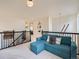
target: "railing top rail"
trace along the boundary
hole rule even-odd
[[[2,31],[4,32],[0,32],[0,34],[3,34],[5,32],[12,32],[16,33],[27,32],[31,32],[29,31]]]
[[[27,32],[31,32],[29,31],[13,31],[16,33]]]
[[[48,31],[42,31],[42,33],[54,33],[65,34],[72,34],[79,35],[79,33],[75,33],[69,32],[60,32]]]

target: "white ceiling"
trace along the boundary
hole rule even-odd
[[[26,0],[0,0],[0,17],[4,16],[9,17],[21,17],[19,18],[28,17],[32,17],[30,18],[35,17],[45,16],[52,15],[53,17],[60,16],[59,14],[61,13],[61,15],[67,15],[77,13],[79,9],[79,0],[33,0],[34,2],[34,6],[31,8],[27,7],[26,4]]]

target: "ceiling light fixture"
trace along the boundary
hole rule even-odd
[[[31,0],[27,0],[27,5],[28,7],[32,7],[33,5],[33,1]]]

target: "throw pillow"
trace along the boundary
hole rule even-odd
[[[50,36],[49,37],[49,43],[52,44],[56,44],[56,37]]]
[[[47,41],[48,43],[49,41],[49,37],[51,36],[48,36]]]
[[[61,38],[58,38],[57,36],[56,40],[56,44],[61,44]]]
[[[62,45],[66,45],[71,46],[71,37],[65,36],[66,37],[62,37],[61,43]]]

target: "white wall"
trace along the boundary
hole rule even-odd
[[[79,13],[77,16],[77,32],[79,33]],[[77,43],[78,49],[77,50],[79,54],[79,35],[77,37]]]
[[[22,7],[19,7],[19,6],[22,6],[20,5],[18,6],[17,1],[14,1],[14,2],[12,0],[9,0],[7,1],[5,0],[4,2],[3,0],[0,0],[0,31],[6,31],[6,30],[24,30],[24,24],[26,24],[24,23],[24,18],[26,18],[24,17],[24,14],[25,14],[24,11],[22,10]],[[18,8],[21,8],[18,10]],[[13,2],[13,3],[12,2]],[[22,12],[21,12],[22,11]],[[23,14],[24,13],[24,14]]]
[[[4,18],[5,19],[1,18],[0,19],[0,31],[4,31],[13,30],[24,30],[25,28],[25,27],[24,24],[25,26],[24,19],[11,18],[6,18],[8,19]]]
[[[77,31],[79,34],[79,15],[78,13],[77,20]]]
[[[60,32],[62,28],[64,25],[65,23],[65,25],[69,24],[69,26],[67,30],[65,31],[68,32],[77,32],[77,15],[75,13],[74,15],[62,16],[55,18],[52,19],[52,23],[53,21],[52,25],[53,29],[51,30]]]
[[[53,19],[52,21],[52,16],[49,16],[48,21],[49,19],[49,31],[52,31],[53,28],[52,23]]]

